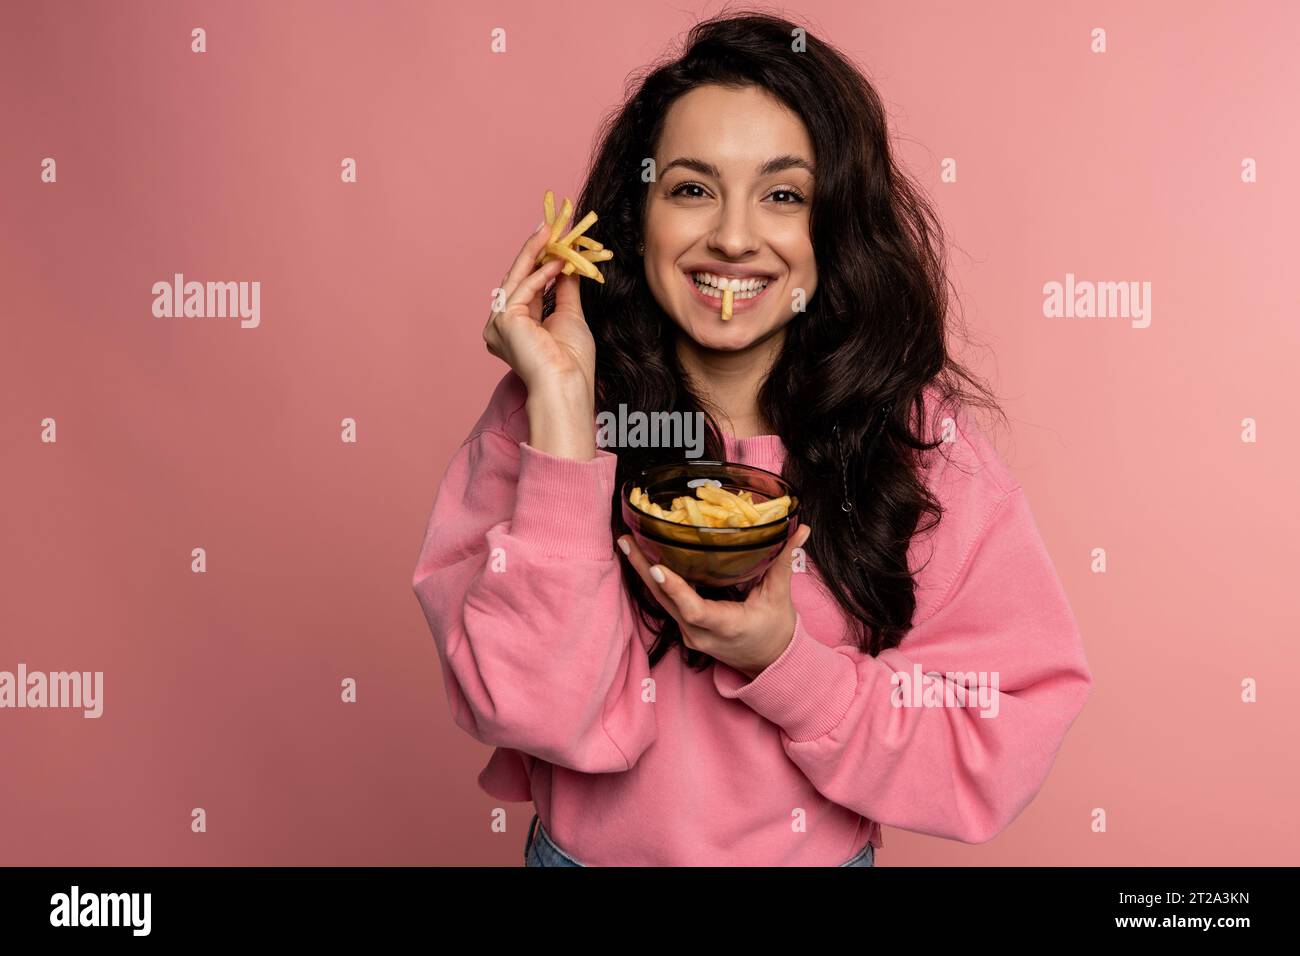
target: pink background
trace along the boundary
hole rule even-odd
[[[599,119],[621,100],[624,79],[718,5],[686,3],[7,3],[0,28],[0,282],[4,288],[0,418],[4,486],[0,669],[105,671],[105,716],[89,721],[73,710],[0,710],[0,864],[519,864],[531,805],[508,804],[509,833],[490,832],[491,799],[474,782],[490,751],[452,725],[433,643],[409,583],[437,481],[505,368],[481,346],[491,292],[539,215],[543,190],[576,196]],[[902,158],[934,200],[954,241],[952,268],[970,328],[988,347],[966,355],[991,378],[1016,427],[995,440],[1026,489],[1081,626],[1096,686],[1038,799],[994,842],[976,847],[887,828],[879,864],[1284,864],[1300,851],[1295,715],[1298,551],[1294,268],[1300,137],[1291,107],[1300,76],[1291,48],[1300,20],[1292,3],[802,3],[782,7],[863,64],[889,106]],[[243,330],[236,319],[154,319],[151,284],[176,272],[197,280],[261,281],[261,327]],[[1082,279],[1152,282],[1153,321],[1043,318],[1041,286],[1070,272]],[[1090,29],[1107,29],[1109,52],[1090,53]],[[340,680],[358,680],[358,704],[340,703]],[[357,158],[359,183],[340,182],[341,159]],[[191,548],[207,548],[208,573],[190,572]],[[339,441],[342,418],[358,420],[358,444]],[[958,183],[939,182],[942,158],[958,160]],[[208,52],[190,53],[192,27],[207,28]],[[58,420],[58,444],[39,442],[44,417]],[[190,832],[191,808],[207,809],[208,833]],[[508,53],[490,53],[489,32],[505,27]],[[1258,703],[1239,701],[1244,677],[1259,681]],[[57,159],[58,183],[39,181],[43,157]],[[1258,161],[1259,182],[1240,182],[1242,158]],[[1244,417],[1258,420],[1258,443],[1239,440]],[[1108,573],[1090,572],[1094,547],[1107,549]],[[1107,810],[1107,833],[1089,830],[1094,807]]]

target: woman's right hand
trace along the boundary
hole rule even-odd
[[[525,243],[501,285],[504,308],[492,312],[482,334],[488,351],[505,361],[527,386],[531,437],[528,444],[540,450],[563,457],[587,460],[595,456],[594,421],[595,344],[581,309],[578,274],[561,275],[565,260],[555,258],[536,268],[532,265],[550,237],[550,226],[543,224]],[[550,279],[556,278],[556,308],[542,323],[542,296]]]
[[[525,243],[501,285],[504,308],[491,313],[483,333],[485,344],[490,352],[508,363],[527,385],[530,395],[536,390],[556,387],[573,388],[579,382],[594,392],[595,344],[582,312],[578,287],[579,275],[560,275],[566,261],[555,258],[535,269],[533,263],[549,239],[550,227],[544,224]],[[548,282],[557,277],[555,311],[542,322],[542,296]]]

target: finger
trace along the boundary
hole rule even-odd
[[[534,322],[540,324],[540,297],[537,292],[544,289],[546,284],[562,267],[562,263],[552,260],[539,268],[516,286],[514,296],[508,299],[500,310],[495,310],[490,313],[483,332],[483,337],[493,355],[502,355],[499,350],[503,336],[501,326],[502,317],[510,311],[512,306],[521,301],[526,303],[525,311]]]
[[[526,269],[522,272],[516,271],[521,262],[530,265],[533,260],[528,258],[529,249],[534,247],[533,256],[535,260],[536,252],[541,250],[534,245],[539,242],[539,237],[550,235],[544,222],[543,223],[536,227],[525,241],[510,268],[500,282],[500,287],[504,290],[508,285],[512,287],[531,269]],[[545,240],[541,239],[541,245],[545,245]]]
[[[556,281],[556,310],[567,309],[581,314],[580,293],[579,289],[580,277],[574,273],[569,275],[560,275]]]
[[[629,549],[624,552],[629,562],[650,589],[660,603],[679,623],[683,623],[680,614],[680,610],[650,573],[650,564],[644,555],[630,535],[623,535],[618,539],[621,549],[624,544]]]
[[[786,600],[790,594],[795,550],[803,546],[811,534],[811,526],[803,523],[787,541],[786,546],[766,572],[761,587],[764,597]]]
[[[707,631],[725,632],[728,611],[736,611],[736,602],[724,602],[712,601],[702,598],[691,585],[670,569],[662,565],[655,565],[665,577],[660,587],[677,607],[679,612],[678,620],[696,629]]]
[[[629,549],[627,553],[630,562],[651,589],[661,604],[691,636],[691,647],[708,652],[707,642],[711,636],[722,637],[737,633],[743,613],[739,602],[709,600],[702,598],[690,583],[662,564],[651,565],[629,534],[619,538],[620,544],[626,543]],[[650,571],[654,567],[663,574],[664,581],[658,582]]]
[[[507,274],[500,284],[508,300],[513,294],[515,289],[524,278],[534,271],[534,261],[549,239],[550,227],[544,222],[525,242]]]
[[[516,286],[513,292],[508,296],[504,311],[509,312],[514,305],[523,304],[525,307],[543,292],[548,282],[560,272],[564,264],[562,260],[556,259],[549,261],[521,280]]]

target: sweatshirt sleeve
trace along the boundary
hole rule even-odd
[[[641,699],[649,665],[613,551],[609,514],[617,456],[600,448],[592,461],[567,460],[540,451],[502,430],[478,429],[456,452],[438,489],[412,583],[435,640],[454,722],[483,743],[514,749],[581,772],[616,772],[629,770],[656,738],[654,704]]]
[[[808,633],[802,616],[797,616],[793,638],[782,655],[752,681],[730,667],[715,665],[715,685],[722,696],[739,699],[780,728],[785,752],[825,797],[882,824],[971,843],[988,842],[1014,820],[1042,787],[1065,735],[1087,698],[1092,683],[1076,622],[1032,517],[1023,489],[1017,485],[993,501],[944,603],[894,647],[873,658],[852,645],[830,646]],[[925,701],[961,702],[957,683],[974,683],[981,675],[989,696],[982,701],[974,691],[965,696],[966,705],[922,706]],[[904,675],[919,688],[894,681]]]

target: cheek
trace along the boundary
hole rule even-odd
[[[786,279],[787,284],[786,295],[792,295],[795,289],[803,289],[805,302],[811,298],[816,289],[818,278],[816,260],[811,246],[806,236],[802,236],[796,241],[792,241],[789,245],[776,248],[777,253],[785,264],[788,271]]]
[[[689,316],[690,291],[685,287],[676,266],[671,263],[656,263],[646,262],[644,267],[649,293],[655,303],[678,328],[689,331],[688,320],[683,316]]]
[[[793,271],[806,278],[816,278],[816,259],[812,248],[805,237],[803,241],[789,250],[787,260],[790,264]]]
[[[805,278],[814,277],[816,273],[816,258],[806,221],[792,222],[780,230],[779,234],[773,235],[770,241],[771,248],[786,265],[791,274]]]
[[[808,297],[812,297],[817,285],[818,277],[816,263],[811,250],[807,248],[802,257],[792,263],[792,269],[797,285],[805,289]]]
[[[676,298],[679,291],[677,285],[676,268],[669,262],[660,262],[652,264],[647,263],[645,270],[648,283],[654,296],[662,306],[666,306]]]

